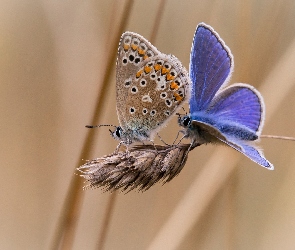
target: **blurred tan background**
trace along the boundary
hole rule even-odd
[[[97,97],[100,91],[110,45],[119,24],[126,1],[113,1],[0,0],[0,105],[1,127],[0,134],[1,173],[0,180],[0,249],[50,249],[72,178],[80,178],[74,174],[88,130],[84,126],[91,122]],[[158,184],[144,193],[133,191],[128,194],[116,194],[103,249],[240,249],[295,249],[295,142],[270,139],[262,139],[260,144],[268,160],[275,165],[274,172],[264,169],[233,150],[223,147],[203,146],[190,153],[186,166],[177,178],[165,185]],[[159,51],[176,55],[188,68],[190,48],[196,25],[202,21],[214,27],[232,51],[235,61],[235,69],[231,82],[246,82],[258,88],[264,97],[266,106],[266,119],[263,134],[295,136],[295,2],[290,0],[224,1],[188,1],[166,0],[155,43]],[[97,249],[110,195],[97,189],[84,191],[84,196],[71,249]],[[130,12],[126,30],[135,31],[149,40],[160,1],[154,0],[150,1],[136,0]],[[90,158],[95,158],[112,152],[118,143],[110,137],[106,127],[93,132],[95,137]],[[100,122],[106,124],[118,124],[115,106],[115,72],[113,72],[103,111],[100,115]],[[176,119],[160,133],[166,141],[172,142],[178,130]]]

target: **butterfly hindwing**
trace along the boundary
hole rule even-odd
[[[131,79],[132,85],[126,89],[129,89],[124,105],[125,109],[124,113],[128,123],[124,126],[132,130],[144,130],[148,134],[155,132],[164,124],[168,121],[188,96],[189,92],[189,77],[186,70],[175,56],[169,55],[161,54],[152,58],[145,63]]]
[[[119,133],[113,133],[114,138],[118,139],[125,143],[129,144],[135,141],[151,140],[154,134],[164,125],[165,125],[172,116],[189,96],[190,87],[190,79],[186,69],[182,65],[180,61],[175,56],[162,53],[145,38],[133,32],[126,32],[122,34],[118,50],[116,73],[116,90],[117,112],[120,125]]]
[[[240,127],[242,131],[243,129],[251,131],[255,134],[259,135],[264,121],[264,103],[262,98],[258,91],[253,87],[249,85],[245,84],[235,84],[223,90],[216,95],[212,101],[206,113],[215,120],[215,122],[221,126],[227,124],[231,125],[234,127]],[[247,138],[240,137],[242,139],[247,140]]]
[[[234,142],[234,141],[229,139],[228,141],[224,141],[224,143],[225,143],[238,151],[246,156],[250,159],[263,167],[268,168],[266,169],[273,170],[274,168],[274,166],[266,159],[261,151],[254,146],[244,143],[241,141]]]
[[[248,144],[239,140],[235,138],[227,137],[217,129],[213,126],[209,125],[209,124],[197,121],[192,121],[192,126],[198,127],[199,131],[204,138],[204,135],[206,139],[210,139],[209,138],[208,134],[212,136],[214,138],[220,141],[233,148],[239,152],[243,154],[253,161],[262,166],[266,168],[271,170],[274,168],[272,164],[268,161],[267,161],[262,152],[253,145]]]

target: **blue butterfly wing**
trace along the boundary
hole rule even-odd
[[[197,26],[194,38],[191,52],[190,65],[190,75],[192,82],[192,89],[190,103],[190,109],[192,122],[190,129],[195,129],[199,135],[195,138],[205,141],[212,142],[220,141],[235,149],[260,165],[269,169],[275,168],[270,162],[266,160],[262,152],[251,145],[248,141],[252,141],[257,139],[262,129],[264,118],[264,103],[260,94],[252,86],[244,84],[237,84],[218,92],[221,87],[227,83],[233,68],[233,57],[229,49],[224,43],[217,33],[208,25],[202,23]]]
[[[194,37],[191,51],[190,62],[190,77],[192,81],[192,89],[190,103],[190,108],[191,112],[205,110],[221,86],[226,83],[233,69],[233,57],[229,49],[212,27],[201,22],[197,27]]]
[[[253,146],[246,143],[236,138],[230,137],[225,136],[225,134],[220,132],[217,128],[207,123],[198,121],[192,121],[192,126],[197,126],[198,128],[199,133],[201,133],[203,138],[210,138],[205,134],[209,134],[215,138],[217,139],[212,141],[212,142],[216,142],[216,140],[218,140],[233,148],[239,152],[243,154],[253,161],[262,166],[270,170],[274,170],[274,166],[267,160],[266,159],[261,151],[257,149]]]
[[[259,92],[252,86],[244,84],[235,84],[218,93],[212,101],[206,113],[215,122],[212,125],[228,136],[235,137],[244,140],[256,140],[262,129],[264,118],[264,102]]]
[[[263,167],[268,168],[266,169],[273,170],[274,168],[274,166],[266,159],[261,151],[257,149],[253,146],[246,144],[240,141],[236,142],[232,141],[229,139],[226,141],[224,141],[225,143],[238,151],[246,156],[250,159]]]

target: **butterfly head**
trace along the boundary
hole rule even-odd
[[[183,133],[185,138],[194,138],[198,135],[198,131],[194,128],[192,126],[192,120],[191,116],[177,113],[178,117],[178,123],[182,128],[183,126],[183,130],[179,131]]]
[[[114,131],[110,130],[109,130],[112,137],[117,140],[121,141],[124,136],[124,134],[123,130],[119,125],[117,128],[116,126]]]
[[[188,128],[191,124],[191,117],[186,115],[179,115],[178,120],[178,124],[183,127],[186,128]]]
[[[149,135],[144,132],[146,131],[128,129],[124,129],[120,126],[116,126],[114,131],[110,130],[109,130],[112,137],[117,140],[126,145],[129,145],[133,143],[134,142],[149,140],[150,136]]]

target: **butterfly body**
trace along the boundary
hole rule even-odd
[[[171,117],[188,97],[190,81],[188,74],[186,70],[175,56],[163,54],[144,38],[136,33],[130,32],[126,32],[121,36],[118,51],[116,74],[116,90],[117,112],[120,125],[112,134],[114,138],[119,140],[125,144],[130,144],[136,141],[148,141],[152,139],[157,131],[168,122]]]
[[[260,165],[269,169],[273,169],[273,165],[265,159],[264,155],[256,146],[254,142],[258,140],[263,126],[264,118],[264,104],[263,99],[259,92],[251,85],[239,83],[223,88],[227,83],[233,70],[233,57],[229,49],[212,27],[201,22],[196,30],[191,52],[190,65],[190,77],[192,81],[192,88],[191,97],[189,102],[190,108],[190,114],[180,116],[178,122],[183,127],[185,136],[191,138],[192,144],[217,143],[221,143],[232,147]]]

